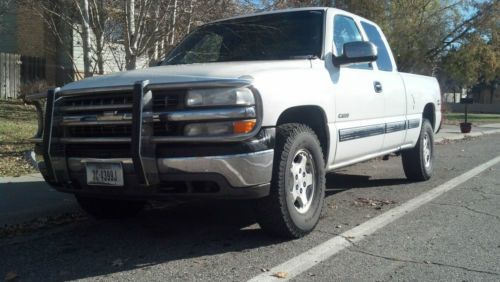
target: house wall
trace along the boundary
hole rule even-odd
[[[56,44],[51,32],[47,28],[42,18],[30,9],[26,7],[20,6],[17,9],[16,18],[17,30],[16,34],[17,48],[17,53],[22,55],[45,58],[46,62],[45,68],[46,80],[50,85],[55,85],[55,79],[57,66],[56,59]]]
[[[0,30],[0,52],[6,53],[17,54],[25,56],[45,58],[45,79],[49,85],[56,85],[56,74],[58,67],[56,60],[56,42],[52,34],[47,28],[42,18],[30,9],[19,4],[15,1],[11,1],[7,14],[1,20],[2,26]]]
[[[7,53],[16,53],[17,48],[16,31],[16,8],[15,1],[10,1],[10,7],[6,13],[2,17],[0,20],[0,52]]]

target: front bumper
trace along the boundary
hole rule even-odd
[[[198,157],[172,158],[161,158],[157,159],[157,163],[159,171],[160,179],[169,179],[171,175],[194,173],[200,174],[204,173],[209,174],[218,174],[225,177],[229,185],[235,188],[241,188],[269,183],[271,179],[274,149],[259,152],[244,154],[220,156]],[[134,167],[131,159],[107,159],[85,158],[69,158],[67,163],[71,174],[85,174],[85,162],[121,162],[123,167],[124,173],[130,175],[134,174]]]
[[[92,195],[102,197],[127,197],[151,199],[159,199],[166,197],[178,196],[222,198],[259,198],[269,195],[269,183],[271,179],[274,150],[270,149],[265,151],[243,154],[218,156],[174,158],[161,158],[157,159],[160,180],[159,184],[148,187],[141,185],[135,172],[132,159],[128,158],[101,159],[95,158],[68,158],[68,166],[70,182],[56,185],[56,189],[63,192]],[[90,186],[86,184],[85,162],[118,162],[122,163],[125,187],[110,187]],[[41,164],[42,172],[45,165]]]
[[[160,174],[177,173],[216,173],[224,176],[232,187],[243,187],[254,186],[270,182],[272,174],[272,170],[274,150],[270,150],[246,154],[223,156],[197,157],[177,158],[170,158],[158,159],[157,163]]]

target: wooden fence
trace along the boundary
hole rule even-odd
[[[0,53],[0,99],[15,99],[19,96],[20,92],[21,76],[21,56],[17,54]]]

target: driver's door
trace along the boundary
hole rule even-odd
[[[372,65],[365,63],[338,67],[331,66],[330,72],[332,81],[334,85],[336,124],[338,136],[334,166],[352,162],[380,152],[382,148],[385,130],[384,117],[384,96],[376,91],[377,77]],[[334,51],[336,56],[340,56],[343,51],[343,44],[350,42],[363,40],[358,24],[352,17],[337,14],[334,18]]]

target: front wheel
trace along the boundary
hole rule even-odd
[[[299,238],[311,232],[317,224],[323,208],[325,189],[325,168],[322,150],[318,138],[312,129],[302,124],[291,123],[277,126],[277,142],[275,150],[274,164],[270,195],[258,201],[257,208],[257,218],[260,225],[263,230],[275,236],[290,238]]]
[[[97,219],[122,219],[129,218],[135,216],[141,212],[144,208],[147,202],[143,201],[133,201],[121,200],[105,199],[90,197],[76,195],[77,201],[82,209],[89,214]]]
[[[408,179],[414,181],[424,181],[430,179],[433,173],[434,145],[434,136],[433,129],[429,120],[423,119],[420,135],[416,145],[413,149],[402,151],[402,159],[404,172]]]

